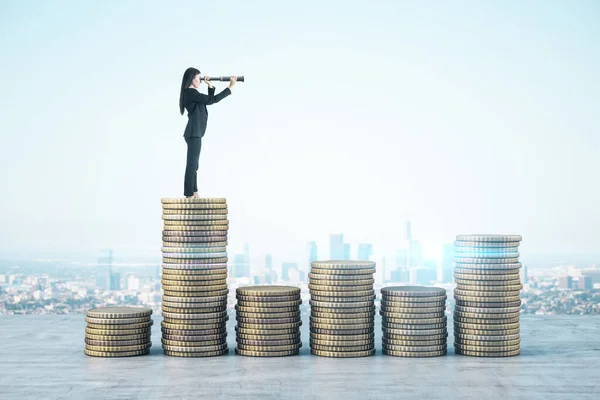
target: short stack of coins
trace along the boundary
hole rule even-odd
[[[456,286],[454,293],[455,305],[454,320],[455,352],[462,355],[486,357],[498,357],[515,356],[520,353],[520,292],[522,288],[519,272],[521,265],[518,260],[519,254],[518,247],[521,240],[521,235],[458,235],[454,249],[454,275]]]
[[[382,346],[383,354],[392,356],[405,357],[430,357],[447,355],[447,318],[445,314],[446,302],[446,290],[442,288],[417,286],[392,286],[381,289],[381,299],[380,314],[382,318]]]
[[[87,311],[86,315],[85,346],[84,353],[89,356],[102,357],[124,357],[144,355],[148,354],[151,346],[151,328],[154,323],[151,319],[152,309],[133,307],[117,307],[94,308]]]
[[[374,336],[375,294],[373,287],[375,269],[375,263],[371,261],[359,261],[347,260],[339,261],[315,261],[311,263],[311,271],[309,275],[310,304],[311,308],[310,319],[310,343],[311,353],[318,356],[342,358],[371,356],[375,354]]]
[[[161,324],[163,350],[166,355],[182,357],[205,357],[222,355],[228,353],[226,324],[228,319],[227,312],[227,296],[229,291],[227,284],[227,254],[226,250],[228,233],[227,204],[225,198],[161,198],[163,213],[162,217],[164,224],[163,230],[162,297],[162,310],[163,320]]]
[[[291,286],[261,285],[241,287],[236,290],[236,339],[237,345],[235,352],[240,355],[258,357],[275,357],[297,355],[302,346],[300,329],[301,325],[301,317],[300,306],[302,302],[300,288]]]

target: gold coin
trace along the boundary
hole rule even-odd
[[[226,198],[201,198],[187,197],[185,198],[161,198],[161,203],[164,204],[226,204]]]
[[[164,350],[164,354],[167,355],[177,357],[190,357],[188,358],[197,357],[210,357],[223,355],[228,354],[229,350],[230,349],[226,348],[221,350],[216,351],[200,352],[180,352],[174,351]]]
[[[362,351],[342,351],[342,352],[311,349],[311,354],[324,357],[341,358],[347,358],[360,357],[371,356],[375,354],[375,349],[368,350]]]
[[[349,297],[360,298],[364,297],[370,299],[371,297],[375,300],[375,293],[373,289],[368,290],[346,291],[336,291],[338,292],[317,290],[310,289],[311,298],[322,297],[329,297],[333,298],[342,297]],[[361,299],[355,301],[365,301]]]
[[[163,227],[163,234],[169,231],[211,231],[209,232],[218,231],[228,231],[229,227],[229,224],[209,225],[177,225],[165,224]]]
[[[193,221],[197,221],[201,220],[208,221],[214,221],[227,220],[227,213],[223,214],[219,214],[207,211],[207,213],[199,214],[168,214],[162,213],[161,217],[163,221],[186,221],[184,222]]]
[[[382,340],[382,344],[388,348],[391,346],[423,347],[432,346],[447,346],[447,339],[445,336],[443,339],[431,340],[407,340],[389,339],[383,336]]]
[[[237,342],[237,349],[241,350],[252,351],[275,352],[280,352],[296,350],[300,349],[303,345],[300,343],[288,345],[270,346],[261,346],[244,344]]]
[[[196,313],[190,314],[176,313],[164,312],[162,313],[163,317],[168,319],[191,320],[197,321],[202,320],[220,320],[227,317],[227,311],[220,311],[222,312],[210,313]]]
[[[226,282],[227,278],[227,273],[217,274],[206,274],[194,275],[190,274],[186,275],[170,274],[166,274],[163,272],[161,281],[165,281],[169,284],[174,281],[174,282],[181,281],[187,282],[191,281],[198,282],[212,282],[216,281],[220,283],[222,282]]]
[[[504,281],[489,281],[477,280],[479,281],[472,280],[468,280],[455,278],[456,285],[474,286],[489,287],[494,289],[492,290],[510,290],[504,288],[506,287],[522,285],[519,279],[508,280]]]
[[[278,303],[285,303],[292,302],[300,300],[300,295],[276,296],[256,296],[236,294],[236,298],[239,305],[239,301],[249,302],[262,304],[267,302],[273,306],[277,306]]]
[[[283,301],[277,302],[260,302],[249,300],[245,300],[237,299],[237,306],[246,308],[265,309],[276,309],[293,307],[297,307],[302,304],[302,300]]]
[[[164,256],[171,256],[171,253],[181,254],[180,258],[187,258],[185,253],[189,253],[198,254],[198,257],[188,257],[191,258],[203,258],[201,253],[223,253],[227,251],[226,246],[215,246],[208,247],[189,247],[191,246],[183,247],[173,247],[175,246],[167,247],[165,246],[160,249]]]
[[[486,275],[494,275],[517,274],[520,269],[520,263],[519,266],[515,268],[509,269],[484,269],[470,268],[466,268],[454,267],[454,273],[463,274],[469,274],[477,276]]]
[[[228,205],[224,202],[222,203],[166,203],[162,204],[163,210],[174,209],[226,209]]]
[[[487,357],[506,357],[515,356],[520,354],[520,349],[511,351],[503,352],[480,352],[467,350],[463,350],[455,349],[455,353],[468,356]]]
[[[407,352],[412,353],[412,352],[416,353],[421,352],[437,352],[447,350],[447,344],[437,345],[425,345],[421,346],[403,345],[397,345],[385,343],[381,346],[385,350],[396,352]]]
[[[374,350],[374,344],[364,345],[344,346],[340,347],[338,346],[322,345],[314,343],[311,343],[309,347],[314,350],[334,352],[352,352],[367,351]]]
[[[520,306],[512,307],[503,307],[495,308],[487,307],[489,308],[475,307],[467,307],[456,305],[455,307],[455,311],[461,313],[461,312],[472,313],[480,313],[489,314],[502,313],[507,314],[520,312]]]
[[[310,325],[311,328],[331,330],[354,330],[369,329],[373,329],[374,325],[374,322],[362,323],[353,324],[333,323],[317,323],[311,322]]]
[[[136,335],[150,335],[150,328],[130,329],[112,329],[94,328],[86,327],[85,330],[86,335],[112,336],[119,336],[119,337],[123,336]]]
[[[87,327],[93,329],[109,331],[127,331],[132,330],[150,328],[153,324],[153,320],[148,322],[131,324],[123,324],[115,325],[103,324],[87,323]],[[117,332],[113,334],[118,334]]]
[[[389,350],[383,349],[382,352],[385,355],[399,357],[432,357],[443,356],[447,354],[447,350],[443,350],[428,352],[408,352]]]
[[[100,357],[127,357],[144,355],[149,354],[149,349],[134,351],[109,352],[95,351],[89,350],[86,348],[84,348],[84,354],[89,356]]]
[[[236,290],[236,294],[245,297],[268,297],[266,298],[275,297],[281,297],[292,296],[296,297],[300,295],[300,288],[292,286],[266,285],[258,285],[254,286],[250,286],[238,287]]]
[[[163,349],[167,351],[184,353],[186,352],[193,353],[212,352],[216,352],[221,351],[227,348],[227,344],[218,344],[220,345],[204,346],[179,346],[163,345]]]
[[[228,214],[228,209],[163,209],[162,214],[165,215],[217,215],[219,214],[224,215]]]
[[[228,257],[203,258],[199,259],[181,258],[167,257],[163,257],[161,261],[165,264],[189,264],[191,267],[195,264],[219,264],[228,262]]]
[[[141,334],[117,335],[109,335],[99,334],[85,333],[85,340],[108,341],[121,342],[139,340],[143,340],[148,341],[151,336],[151,332],[147,331],[149,332]]]
[[[183,341],[170,340],[162,338],[161,342],[164,346],[179,347],[211,348],[213,348],[216,346],[226,346],[226,339],[225,339],[194,341],[183,340]]]
[[[188,279],[208,280],[217,279],[222,279],[227,277],[227,267],[215,269],[214,268],[208,269],[181,270],[179,269],[162,269],[162,278],[167,280]]]
[[[97,325],[128,325],[142,323],[146,323],[151,321],[150,317],[128,318],[105,318],[85,317],[86,322]]]
[[[325,269],[312,267],[310,274],[322,276],[359,276],[361,277],[366,276],[371,277],[376,272],[375,268],[355,269]]]
[[[362,281],[369,281],[374,280],[373,275],[374,271],[370,271],[370,272],[362,274],[355,274],[351,275],[345,274],[341,275],[337,274],[322,274],[312,273],[312,272],[308,274],[309,282],[313,282],[324,281],[328,282],[333,281],[333,282]],[[362,284],[368,284],[367,282]]]
[[[252,329],[259,330],[273,330],[294,329],[298,329],[302,324],[302,322],[278,323],[263,324],[240,322],[242,321],[237,321],[237,327],[242,328]]]
[[[183,327],[188,327],[185,329],[192,329],[196,330],[207,329],[212,329],[221,326],[221,324],[225,324],[230,318],[227,316],[222,318],[217,318],[194,320],[187,320],[175,318],[163,318],[164,323],[180,325],[178,326]],[[193,326],[195,328],[190,328]]]
[[[85,348],[90,351],[105,352],[118,352],[139,351],[146,350],[150,348],[152,344],[151,342],[142,344],[125,346],[103,346],[86,344]]]
[[[288,356],[295,355],[299,354],[299,350],[293,350],[276,352],[274,351],[270,352],[260,351],[245,350],[236,348],[235,353],[239,355],[257,357],[273,357]]]
[[[447,318],[445,315],[441,317],[429,318],[404,318],[404,315],[400,318],[384,316],[382,317],[382,321],[388,324],[414,325],[420,325],[427,324],[425,325],[434,324],[447,324]]]
[[[510,297],[520,296],[520,290],[506,291],[486,291],[488,290],[480,291],[476,291],[456,289],[453,292],[455,297],[457,296],[472,297],[476,298],[499,297],[503,298]]]
[[[134,319],[138,318],[149,317],[152,313],[152,309],[144,308],[140,307],[122,306],[115,306],[117,307],[112,307],[92,308],[86,312],[86,316],[91,318],[98,319],[115,319],[119,318],[126,319]]]
[[[518,329],[520,325],[520,322],[512,323],[503,323],[505,322],[497,323],[466,323],[462,322],[454,321],[455,328],[463,329],[478,330],[503,330]]]
[[[86,337],[84,342],[89,345],[98,346],[114,347],[123,346],[131,346],[136,345],[145,344],[150,342],[150,336],[142,339],[132,340],[122,340],[116,341],[98,340],[90,339]]]
[[[445,306],[447,296],[439,296],[435,297],[393,297],[381,297],[381,304],[390,307],[402,308],[421,307],[434,307]]]

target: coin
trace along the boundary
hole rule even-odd
[[[207,335],[193,336],[195,335],[174,335],[163,333],[161,341],[186,342],[195,342],[214,341],[218,341],[222,342],[226,341],[227,335],[226,333]]]
[[[185,198],[161,198],[161,203],[164,204],[222,204],[226,204],[226,198],[201,198],[187,197]]]
[[[312,273],[308,273],[308,276],[311,282],[324,281],[331,282],[329,281],[340,282],[338,281],[344,282],[351,281],[349,282],[360,281],[368,281],[373,280],[373,273],[357,274],[349,275],[347,274],[343,275],[323,274],[319,274],[310,272]]]
[[[371,277],[367,278],[361,279],[336,279],[310,278],[310,285],[321,287],[320,286],[328,287],[347,286],[355,287],[353,286],[368,286],[374,284],[374,279]]]
[[[342,329],[338,327],[330,328],[324,328],[314,327],[310,326],[310,332],[315,333],[334,336],[335,335],[351,335],[368,334],[374,332],[374,327],[372,326],[365,328],[350,329],[350,328],[346,329]]]
[[[485,357],[506,357],[515,356],[520,354],[520,349],[511,351],[503,352],[486,352],[482,351],[482,352],[467,350],[463,350],[455,349],[455,353],[458,354],[470,356]]]
[[[152,344],[150,341],[146,343],[126,346],[119,345],[121,346],[103,346],[86,344],[85,349],[92,351],[103,352],[120,352],[137,351],[146,350],[150,348]]]
[[[164,354],[166,355],[178,357],[210,357],[223,355],[228,354],[229,350],[230,349],[226,348],[221,350],[216,351],[204,352],[183,352],[164,350]]]
[[[362,357],[371,356],[375,354],[375,349],[360,351],[330,351],[314,349],[311,349],[311,354],[324,357],[341,358],[347,358]]]
[[[428,352],[410,352],[398,351],[383,349],[382,352],[384,355],[400,357],[433,357],[442,356],[447,354],[447,350],[443,350]]]
[[[126,318],[122,317],[116,318],[99,318],[86,316],[85,318],[86,322],[93,324],[100,325],[126,325],[135,324],[146,323],[150,321],[150,316],[143,317],[133,318]]]
[[[441,297],[446,295],[446,290],[442,288],[433,287],[415,286],[392,286],[388,287],[381,288],[381,294],[386,297],[386,299],[390,300],[389,297],[395,298],[396,297]]]
[[[496,302],[481,302],[463,301],[457,299],[455,302],[457,306],[472,308],[504,308],[521,307],[521,300],[506,301]]]
[[[221,351],[227,348],[227,344],[221,344],[209,346],[175,346],[167,345],[163,344],[163,349],[168,351],[177,352],[190,352],[195,353],[212,352]]]
[[[494,290],[498,290],[498,286],[499,287],[521,285],[520,279],[518,278],[510,280],[502,280],[504,281],[496,280],[488,280],[490,281],[482,280],[468,280],[455,278],[455,282],[457,285],[474,286],[478,286],[495,287],[489,289]],[[499,289],[500,290],[504,289]]]
[[[276,301],[268,302],[252,300],[237,299],[237,306],[248,308],[262,309],[266,311],[263,312],[269,312],[270,309],[276,310],[277,309],[295,307],[302,305],[302,300],[280,301]]]
[[[327,317],[327,315],[334,315],[339,318],[350,318],[353,314],[360,315],[375,315],[375,308],[374,304],[370,306],[364,307],[346,308],[348,307],[341,308],[323,307],[311,305],[311,315],[318,316],[322,316]],[[348,313],[351,316],[347,316]]]
[[[176,209],[227,209],[227,205],[225,202],[221,203],[216,203],[163,203],[162,206],[163,210]]]
[[[461,316],[454,315],[454,322],[459,322],[475,324],[491,324],[508,323],[506,324],[514,323],[518,323],[520,320],[519,316],[511,318],[495,319],[488,319],[472,318]]]
[[[391,307],[435,307],[444,305],[447,298],[445,294],[444,296],[428,297],[382,297],[381,302],[384,305]]]
[[[194,273],[214,273],[220,271],[227,270],[227,263],[198,263],[190,264],[192,263],[182,264],[171,263],[169,264],[162,264],[162,269],[163,273],[181,274]],[[200,272],[202,271],[208,271],[206,272]]]
[[[373,324],[374,316],[369,316],[361,318],[324,318],[311,315],[308,320],[312,323],[322,325],[344,325],[367,324]]]
[[[152,313],[152,309],[138,307],[122,306],[115,307],[109,307],[95,308],[91,309],[86,312],[86,316],[91,318],[100,319],[113,319],[122,318],[127,319],[149,317]]]
[[[300,340],[301,336],[300,331],[295,331],[297,332],[286,334],[248,334],[238,331],[236,334],[236,340],[264,341],[277,341],[290,340],[295,341]]]
[[[520,333],[513,333],[515,334],[499,335],[487,335],[465,334],[460,334],[458,340],[462,341],[466,340],[488,342],[486,341],[509,341],[516,340],[520,339]]]
[[[298,305],[285,307],[257,307],[245,306],[238,304],[236,304],[234,309],[242,315],[255,315],[260,316],[275,315],[279,315],[283,316],[289,314],[295,314],[300,312]]]
[[[404,340],[396,339],[382,338],[382,345],[386,345],[387,349],[390,346],[406,346],[410,347],[441,346],[445,346],[447,342],[447,338],[445,336],[444,338],[435,340]]]
[[[314,343],[311,343],[309,347],[313,350],[325,351],[330,352],[352,352],[369,351],[374,350],[374,344],[365,345],[345,346],[342,347],[326,345],[322,345]]]
[[[366,340],[329,340],[315,339],[311,337],[310,342],[311,346],[315,345],[322,346],[336,347],[341,348],[345,348],[355,346],[370,346],[370,349],[374,347],[374,339]]]
[[[349,295],[339,296],[334,296],[332,292],[319,292],[322,293],[327,293],[327,296],[321,295],[316,295],[311,293],[311,301],[315,301],[325,303],[359,303],[372,304],[376,297],[375,294],[358,296]],[[348,293],[346,292],[340,292],[343,293]],[[355,292],[351,292],[352,294]]]
[[[265,325],[275,325],[280,326],[283,324],[288,325],[286,324],[291,324],[300,323],[301,319],[299,315],[294,317],[280,318],[248,318],[243,316],[237,315],[236,320],[240,326],[248,326],[252,324],[259,326],[264,324]]]
[[[281,345],[271,346],[253,345],[241,343],[238,341],[237,345],[237,349],[242,350],[250,351],[275,352],[281,352],[297,350],[301,348],[302,344],[301,342],[293,344]]]
[[[413,325],[431,325],[444,324],[447,322],[447,318],[445,315],[441,317],[429,318],[405,318],[404,316],[400,317],[396,317],[382,316],[382,322],[389,326],[390,324]]]
[[[249,335],[261,336],[274,335],[272,336],[279,335],[287,335],[294,334],[299,332],[298,327],[287,328],[275,329],[253,328],[241,327],[236,325],[234,329],[240,334]]]
[[[438,334],[419,335],[411,334],[400,334],[390,333],[390,330],[387,330],[381,340],[391,341],[412,342],[429,342],[443,340],[444,342],[447,340],[448,334],[445,330],[440,330]]]
[[[514,351],[520,349],[520,344],[514,345],[502,345],[498,346],[484,345],[469,345],[458,343],[454,343],[455,349],[467,351],[486,352],[505,352]]]
[[[455,343],[454,341],[455,347],[457,344],[462,345],[482,347],[489,346],[493,347],[496,346],[513,346],[520,345],[520,339],[503,341],[485,341],[463,340],[455,338]]]
[[[271,301],[270,298],[273,297],[279,298],[294,297],[291,299],[287,299],[283,301],[292,300],[300,295],[300,288],[292,286],[266,285],[258,285],[256,286],[252,286],[238,287],[236,290],[236,294],[243,298],[246,297],[263,297],[267,299],[266,301]]]
[[[211,307],[222,304],[227,302],[227,296],[225,293],[224,295],[210,296],[193,297],[173,296],[164,295],[162,298],[164,303],[177,304],[197,304],[196,307],[203,307],[197,303],[204,303],[206,307]]]
[[[239,338],[236,338],[236,340],[239,345],[258,346],[276,346],[295,345],[300,344],[300,337],[292,339],[274,340],[251,340]],[[242,348],[244,347],[239,347]]]
[[[412,346],[410,345],[395,345],[387,343],[383,343],[381,347],[385,350],[397,352],[430,352],[442,351],[447,349],[447,344],[435,345]]]
[[[488,314],[499,313],[503,313],[507,314],[520,312],[520,306],[506,307],[485,307],[487,308],[480,307],[466,307],[458,305],[455,307],[455,311],[459,312],[476,313],[483,313]]]
[[[249,320],[258,320],[283,319],[287,319],[292,318],[297,320],[301,317],[301,313],[298,307],[293,311],[275,313],[271,312],[270,313],[256,312],[249,312],[243,311],[236,307],[236,319],[240,318],[249,319],[244,322],[252,322]]]
[[[85,332],[85,339],[93,340],[106,341],[122,342],[138,340],[142,340],[149,341],[151,335],[150,331],[139,334],[120,335],[96,334]]]
[[[121,340],[115,341],[103,340],[91,339],[86,337],[84,342],[88,345],[107,347],[131,346],[146,344],[150,342],[150,338],[149,336],[142,339],[132,340]]]
[[[109,331],[127,331],[150,328],[153,324],[153,321],[148,322],[131,324],[99,324],[87,322],[87,328]]]
[[[165,346],[171,346],[171,348],[176,347],[206,347],[219,346],[226,345],[226,339],[208,340],[193,340],[195,341],[185,339],[180,341],[178,340],[171,340],[162,338],[161,343]]]
[[[336,309],[336,311],[343,309],[353,309],[369,307],[373,307],[374,305],[373,299],[363,301],[355,302],[341,302],[323,301],[319,301],[312,299],[308,303],[313,307],[318,307],[321,309]]]
[[[518,273],[520,269],[520,263],[516,263],[517,267],[510,269],[509,268],[503,269],[476,269],[457,267],[454,268],[454,273],[462,274],[466,274],[476,276],[482,276],[512,274]]]
[[[429,336],[433,335],[436,336],[443,335],[447,335],[447,330],[445,326],[443,327],[432,329],[408,329],[390,328],[383,326],[382,327],[383,334],[387,337],[408,336],[410,337],[415,336]]]
[[[331,279],[337,279],[333,277],[341,276],[339,277],[348,276],[357,276],[361,277],[371,278],[376,271],[375,267],[371,268],[357,269],[354,268],[350,269],[335,269],[319,268],[312,266],[309,275],[310,279],[310,274],[317,275],[323,275],[327,276]]]
[[[367,269],[375,269],[375,263],[371,261],[344,260],[343,260],[330,260],[326,261],[313,261],[311,264],[311,273],[313,268],[327,270],[338,270]]]
[[[228,214],[228,209],[214,209],[216,208],[211,209],[205,208],[183,209],[173,209],[163,208],[162,214],[165,215],[213,215],[222,214],[220,215]]]
[[[506,274],[479,274],[463,273],[459,273],[455,271],[454,274],[454,278],[466,281],[516,281],[520,279],[520,276],[518,272],[514,273]]]
[[[261,351],[245,350],[236,348],[235,353],[239,355],[257,357],[276,357],[296,355],[299,354],[299,350],[278,351]]]
[[[298,294],[291,295],[271,296],[248,295],[240,294],[236,294],[236,300],[241,301],[259,303],[266,303],[287,302],[291,302],[296,301],[300,299],[300,295]]]
[[[311,309],[311,317],[315,318],[315,322],[319,322],[325,320],[337,320],[358,319],[362,320],[367,319],[373,319],[375,315],[375,311],[373,307],[373,310],[369,312],[354,312],[350,313],[342,312],[344,313],[336,312],[331,312],[331,310],[324,312],[318,312]]]
[[[95,351],[84,348],[84,353],[89,356],[100,357],[127,357],[144,355],[149,354],[149,349],[133,351],[108,352],[99,351]]]
[[[374,332],[367,333],[363,334],[351,334],[335,335],[323,334],[314,332],[310,332],[310,340],[338,343],[339,342],[349,342],[374,341]]]
[[[373,287],[373,283],[365,285],[341,285],[327,286],[310,283],[308,287],[311,293],[320,294],[331,292],[337,292],[332,294],[338,295],[337,291],[338,292],[351,292],[349,291],[358,292],[366,292],[368,291],[374,294]]]
[[[85,330],[86,335],[88,334],[92,335],[111,336],[119,336],[140,335],[146,335],[149,331],[148,327],[135,329],[112,329],[94,328],[86,327]]]
[[[382,327],[387,328],[405,330],[427,330],[442,329],[446,329],[448,323],[444,322],[442,323],[422,324],[411,324],[393,323],[385,321],[382,321]]]
[[[522,235],[516,235],[486,234],[462,234],[456,236],[456,241],[461,242],[465,241],[470,242],[522,242]]]
[[[508,297],[479,297],[467,296],[455,295],[454,297],[458,305],[469,306],[469,303],[477,304],[488,303],[502,304],[506,303],[507,304],[513,302],[520,302],[520,295]],[[488,307],[484,305],[476,306],[477,307]],[[519,306],[520,304],[514,304]]]

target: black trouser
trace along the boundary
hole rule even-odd
[[[197,181],[197,172],[199,164],[199,159],[201,148],[201,137],[186,137],[185,140],[187,144],[187,158],[184,182],[184,196],[192,196],[194,192],[198,192]]]

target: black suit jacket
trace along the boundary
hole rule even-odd
[[[183,97],[183,103],[185,108],[188,112],[188,121],[183,137],[203,137],[205,133],[207,125],[208,114],[206,106],[212,104],[216,103],[231,94],[231,90],[227,88],[215,96],[215,88],[208,88],[208,95],[203,94],[192,88],[185,89]]]

